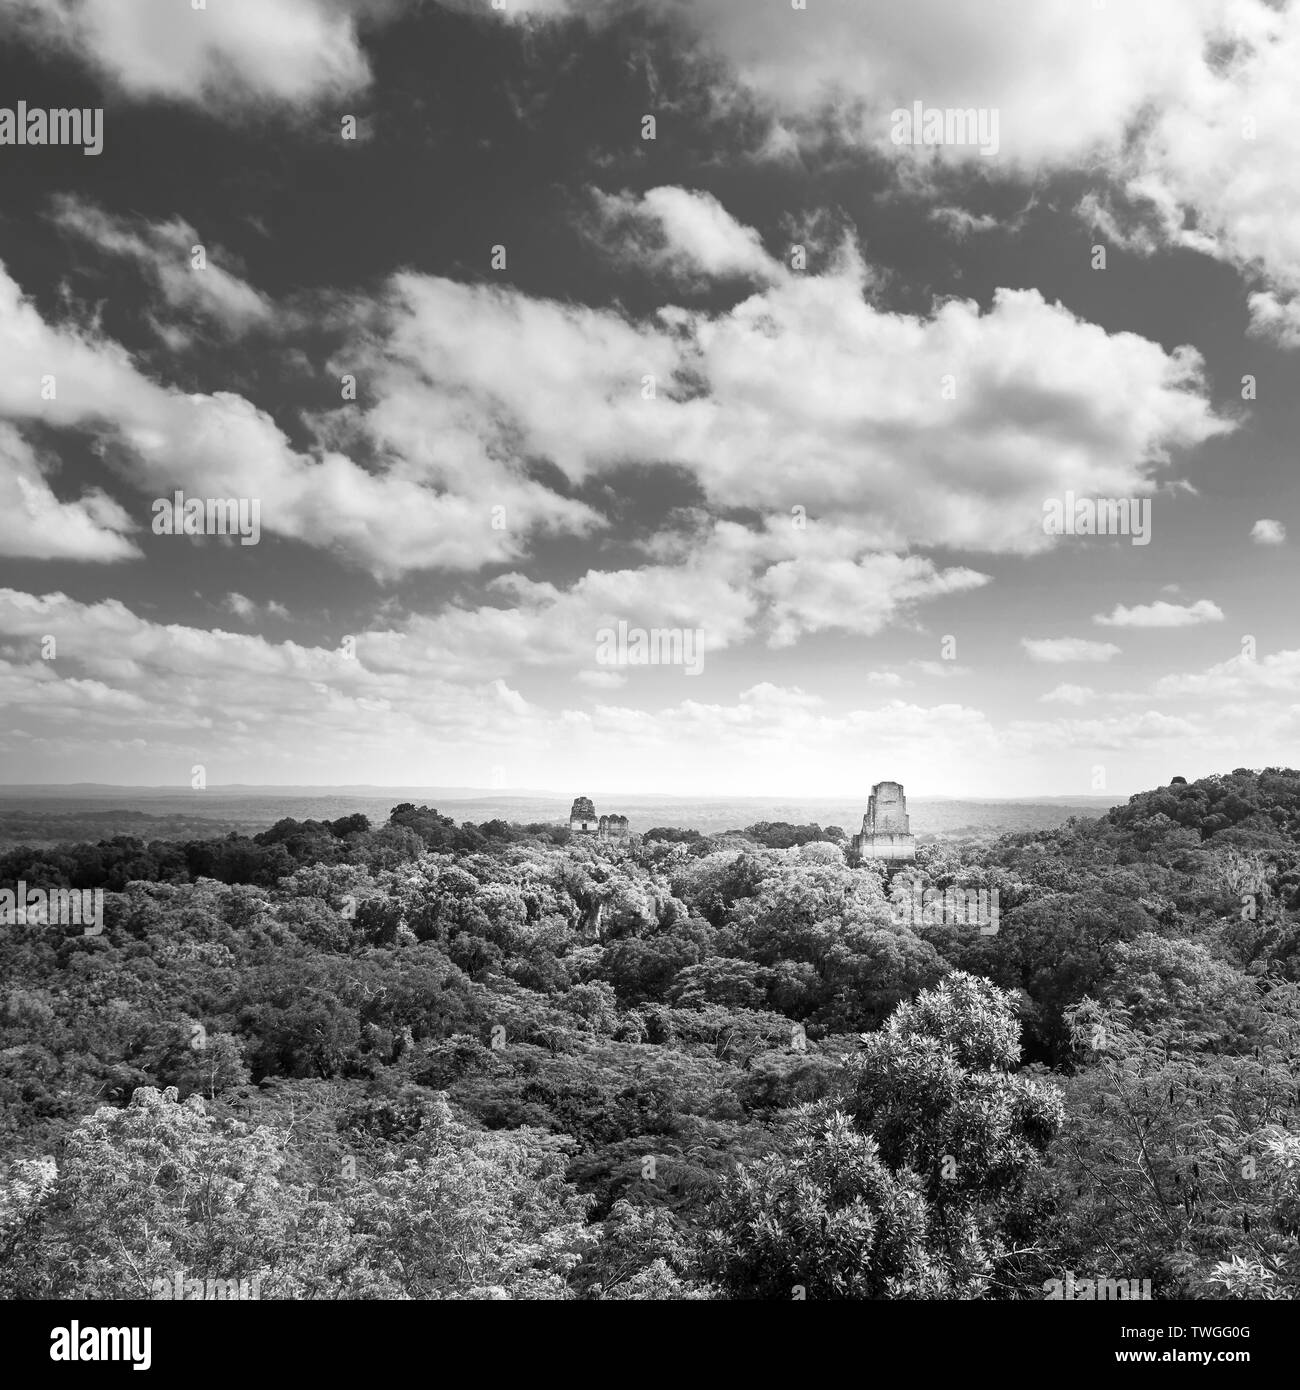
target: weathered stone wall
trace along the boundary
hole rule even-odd
[[[868,810],[863,829],[876,834],[892,833],[905,835],[910,833],[909,817],[906,810],[906,801],[902,785],[895,782],[883,782],[875,785],[869,799]]]
[[[915,858],[916,846],[915,839],[910,832],[910,823],[903,786],[896,782],[882,782],[873,786],[861,831],[850,843],[848,855],[850,863],[872,860],[910,861]]]

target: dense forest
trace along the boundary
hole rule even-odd
[[[468,824],[404,803],[379,827],[360,815],[188,842],[118,838],[0,854],[0,884],[105,890],[103,932],[12,919],[0,931],[0,1298],[140,1298],[161,1278],[256,1280],[262,1299],[1041,1299],[1053,1279],[1149,1279],[1156,1298],[1291,1299],[1300,1283],[1300,772],[1268,768],[1160,787],[1099,818],[965,848],[922,847],[915,865],[847,867],[841,829],[766,823],[715,837],[663,827],[608,845],[552,825]],[[914,914],[917,888],[997,890],[996,931]]]

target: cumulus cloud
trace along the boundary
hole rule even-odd
[[[133,98],[169,100],[227,109],[252,101],[302,105],[355,91],[367,85],[371,73],[357,34],[357,13],[381,9],[370,0],[342,0],[215,0],[202,9],[171,0],[19,0],[9,20],[29,42],[74,55]]]
[[[430,669],[419,620],[360,633],[353,660],[330,644],[312,645],[148,620],[116,600],[85,604],[60,593],[38,595],[0,588],[0,698],[8,716],[0,732],[0,754],[14,779],[131,780],[188,786],[191,766],[203,762],[211,785],[237,781],[414,782],[487,786],[504,767],[512,785],[545,787],[585,780],[680,793],[805,794],[816,788],[864,796],[882,761],[910,787],[973,795],[995,784],[1013,792],[1094,790],[1088,779],[1100,756],[1135,785],[1156,782],[1171,745],[1212,765],[1267,763],[1267,739],[1300,731],[1292,695],[1300,678],[1300,652],[1280,653],[1247,669],[1232,662],[1207,675],[1214,716],[1139,710],[1113,716],[1017,720],[998,728],[982,710],[953,701],[928,706],[895,699],[844,706],[812,691],[762,681],[729,696],[698,697],[690,681],[655,709],[583,698],[584,708],[547,709],[518,678]],[[59,639],[58,663],[40,660],[40,642],[47,633]],[[399,662],[392,635],[411,638]],[[1024,769],[1018,779],[995,781],[1008,767]],[[1276,697],[1266,710],[1259,699],[1266,690]]]
[[[1000,291],[989,309],[951,300],[920,316],[884,312],[869,301],[873,275],[855,245],[845,241],[820,274],[776,274],[738,305],[713,310],[666,307],[646,317],[528,297],[514,289],[400,272],[374,302],[340,297],[320,312],[351,329],[351,340],[332,367],[366,374],[367,402],[357,409],[314,417],[318,448],[297,451],[270,415],[233,393],[183,394],[147,378],[117,344],[90,330],[46,323],[7,275],[0,275],[0,413],[105,432],[104,452],[137,488],[261,499],[263,531],[331,548],[384,578],[427,566],[470,570],[523,558],[538,534],[587,535],[606,523],[594,508],[538,480],[535,460],[553,464],[573,486],[633,462],[672,463],[692,474],[713,509],[749,508],[770,516],[802,508],[822,543],[831,527],[853,541],[825,558],[864,563],[864,553],[946,545],[979,552],[1034,552],[1056,543],[1041,528],[1041,498],[1069,487],[1099,496],[1147,493],[1176,448],[1194,445],[1232,428],[1207,402],[1201,359],[1190,347],[1172,351],[1132,334],[1109,334],[1032,291]],[[265,315],[265,299],[235,276],[176,269],[170,258],[192,229],[128,224],[66,201],[58,216],[86,238],[149,267],[170,302],[201,305],[230,327]],[[643,197],[700,267],[734,266],[763,255],[755,236],[715,204],[670,188]],[[797,569],[774,574],[769,591],[792,635],[813,602]],[[34,364],[59,375],[58,401],[41,402],[30,386]],[[361,468],[348,454],[354,442],[373,463]],[[870,616],[852,619],[851,630],[873,630]],[[953,570],[943,584],[973,582]]]
[[[1127,194],[1148,213],[1165,241],[1217,256],[1271,282],[1250,299],[1251,331],[1276,339],[1283,347],[1299,346],[1300,230],[1292,211],[1294,170],[1300,159],[1300,131],[1294,119],[1294,74],[1300,62],[1300,7],[1275,5],[1263,0],[1226,0],[1206,7],[1206,40],[1200,60],[1186,63],[1176,93],[1155,105],[1149,129],[1121,161]]]
[[[1300,161],[1300,126],[1293,118],[1295,72],[1300,65],[1300,7],[1267,0],[1153,0],[1096,7],[1070,0],[1009,0],[992,8],[981,0],[911,0],[907,6],[866,5],[859,0],[820,0],[803,10],[742,0],[642,0],[643,7],[675,21],[687,41],[719,64],[715,105],[729,110],[740,94],[769,124],[756,152],[783,158],[828,141],[851,145],[895,161],[909,186],[953,165],[1028,182],[1040,174],[1087,167],[1105,181],[1106,192],[1088,194],[1081,211],[1119,244],[1140,252],[1174,244],[1223,258],[1264,283],[1250,301],[1254,329],[1292,348],[1300,343],[1300,221],[1293,215],[1292,172]],[[890,114],[920,101],[928,108],[997,112],[999,152],[990,159],[975,146],[893,144]],[[622,7],[597,0],[573,0],[566,10],[613,15]],[[518,0],[519,7],[553,15],[563,8],[554,0],[540,7]],[[1044,62],[1042,54],[1069,53],[1069,63]]]
[[[487,586],[489,603],[473,606],[449,605],[436,615],[414,615],[396,627],[373,631],[358,639],[358,651],[374,669],[405,673],[437,673],[454,678],[485,678],[498,672],[570,665],[586,669],[598,677],[609,670],[598,662],[599,633],[625,621],[630,628],[674,628],[699,630],[706,657],[747,640],[761,616],[758,600],[746,584],[754,562],[745,549],[706,543],[678,562],[617,570],[590,570],[566,588],[515,573],[500,576]],[[584,677],[586,684],[597,688],[609,682]],[[628,667],[634,677],[646,668]]]
[[[312,455],[297,451],[269,414],[234,392],[183,393],[146,376],[122,347],[87,326],[48,323],[0,266],[0,414],[17,423],[36,421],[59,428],[94,430],[101,450],[133,488],[147,496],[138,509],[141,521],[149,519],[148,498],[169,495],[179,485],[188,495],[259,499],[263,531],[332,550],[384,577],[430,567],[473,570],[522,555],[534,528],[584,531],[599,520],[589,507],[568,500],[529,480],[519,459],[472,471],[483,449],[458,458],[456,437],[439,443],[444,470],[421,468],[419,458],[369,470],[338,450],[324,447]],[[57,394],[43,399],[40,379],[53,377]],[[96,502],[101,525],[112,514]],[[448,476],[462,478],[458,489],[447,485]]]
[[[1149,494],[1173,453],[1233,429],[1207,402],[1202,360],[1191,347],[1169,351],[1134,334],[1109,334],[1032,291],[999,291],[987,312],[971,301],[949,301],[920,316],[885,312],[870,301],[873,274],[854,245],[845,242],[821,274],[780,274],[733,307],[711,310],[669,306],[640,321],[619,312],[532,299],[510,289],[407,274],[396,276],[362,355],[373,403],[363,414],[364,427],[410,472],[431,469],[441,484],[453,488],[502,473],[503,461],[524,454],[548,459],[575,483],[636,460],[675,464],[695,477],[711,506],[786,515],[799,505],[813,523],[855,531],[860,551],[946,546],[987,553],[1041,551],[1057,543],[1042,528],[1042,498],[1068,488],[1093,496]],[[751,244],[734,222],[719,239],[736,249]]]
[[[1289,349],[1300,347],[1300,297],[1283,300],[1274,291],[1257,291],[1248,297],[1249,331],[1253,336],[1273,340],[1281,347]]]
[[[909,621],[917,605],[983,586],[988,577],[964,568],[940,569],[923,557],[875,553],[857,556],[857,547],[843,532],[808,541],[795,538],[805,534],[774,526],[757,531],[734,522],[712,522],[675,544],[654,546],[647,564],[620,570],[590,570],[565,587],[510,572],[486,585],[486,602],[475,606],[451,604],[435,615],[415,615],[398,630],[373,632],[366,637],[368,660],[381,669],[436,671],[459,677],[568,664],[596,670],[576,677],[593,688],[609,684],[597,664],[598,634],[624,621],[630,628],[695,630],[706,657],[759,638],[772,647],[786,647],[805,634],[828,630],[873,635],[892,623]],[[880,673],[880,682],[900,684],[897,674]]]
[[[1156,696],[1211,696],[1217,698],[1258,698],[1273,692],[1293,697],[1300,684],[1300,650],[1283,650],[1260,658],[1241,654],[1200,672],[1173,674],[1160,678],[1153,687]]]
[[[272,780],[277,769],[312,769],[320,781],[336,781],[341,748],[357,781],[409,781],[410,757],[418,752],[430,765],[476,741],[527,741],[543,717],[501,677],[455,684],[424,672],[412,676],[370,669],[362,653],[348,660],[337,647],[310,646],[145,619],[114,599],[86,605],[61,593],[36,595],[5,588],[0,591],[0,695],[10,729],[23,729],[26,750],[70,781],[100,758],[123,758],[132,743],[140,745],[133,763],[135,779],[188,785],[190,765],[202,761],[211,781]],[[57,667],[39,659],[40,638],[48,632],[60,643]],[[9,753],[17,746],[0,738]]]
[[[1151,604],[1128,607],[1118,603],[1109,615],[1099,614],[1093,616],[1094,623],[1105,626],[1131,628],[1178,628],[1223,621],[1224,615],[1218,605],[1208,600],[1200,600],[1190,604],[1181,605],[1160,601]]]
[[[749,5],[740,0],[702,0],[689,9],[702,40],[727,61],[734,78],[805,139],[823,139],[827,130],[896,158],[990,163],[973,148],[891,146],[887,137],[889,111],[922,100],[929,106],[997,109],[1000,119],[999,170],[1005,174],[1090,165],[1105,170],[1134,206],[1143,208],[1148,237],[1218,255],[1250,271],[1260,267],[1273,283],[1252,305],[1257,329],[1295,347],[1300,279],[1300,226],[1292,214],[1291,175],[1300,159],[1300,130],[1293,118],[1294,74],[1300,64],[1300,7],[1261,0],[1153,0],[1094,9],[1064,0],[1012,0],[991,10],[979,0],[920,0],[903,8],[863,6],[855,0],[826,0],[802,13]],[[1042,53],[1070,53],[1068,65],[1042,62]]]
[[[87,605],[60,593],[40,595],[0,589],[0,695],[11,717],[0,734],[0,753],[37,757],[48,775],[87,776],[129,755],[139,779],[187,785],[192,763],[203,762],[211,784],[242,780],[273,780],[282,767],[318,772],[319,779],[406,782],[442,775],[482,786],[500,764],[523,786],[563,768],[601,768],[646,783],[643,759],[679,778],[692,761],[732,777],[759,754],[788,756],[787,738],[807,737],[811,753],[831,764],[843,762],[843,740],[862,741],[871,725],[865,711],[828,718],[821,697],[799,689],[759,682],[728,703],[703,701],[681,694],[660,713],[617,705],[547,711],[505,677],[433,671],[422,643],[427,629],[414,619],[401,630],[411,638],[402,661],[394,647],[397,631],[359,633],[355,657],[347,660],[338,649],[149,621],[114,599]],[[948,705],[933,712],[894,704],[885,740],[948,748],[990,732],[982,714]],[[49,632],[60,638],[58,669],[39,659],[39,639]],[[531,771],[539,759],[549,759],[545,773]]]
[[[1029,746],[1044,749],[1052,739],[1064,746],[1086,751],[1114,753],[1129,752],[1154,742],[1167,742],[1203,738],[1205,727],[1189,717],[1149,709],[1125,714],[1089,719],[1062,717],[1048,723],[1023,721],[1013,724],[1011,729],[1024,735]]]
[[[1284,543],[1286,539],[1286,530],[1283,523],[1274,519],[1259,519],[1253,525],[1250,533],[1252,541],[1258,544],[1271,545],[1279,545]]]
[[[614,195],[594,193],[595,217],[587,230],[625,264],[663,271],[687,281],[697,278],[742,278],[766,282],[785,274],[781,265],[768,255],[757,232],[736,222],[713,195],[676,187],[654,187],[639,198],[627,192]]]
[[[878,632],[909,604],[978,588],[990,582],[989,576],[964,568],[938,569],[924,557],[885,554],[864,556],[861,560],[804,558],[782,561],[769,567],[758,582],[758,592],[771,601],[773,626],[770,641],[773,646],[789,646],[804,633],[837,628],[867,636]]]
[[[928,107],[997,109],[1001,120],[1000,160],[1024,167],[1082,161],[1088,155],[1119,151],[1128,125],[1151,104],[1171,104],[1187,96],[1192,74],[1204,67],[1204,41],[1245,5],[1229,0],[1153,0],[1096,10],[1064,0],[1010,0],[991,9],[980,0],[915,0],[906,7],[867,6],[856,0],[821,0],[800,11],[784,5],[755,6],[748,0],[643,0],[643,7],[674,19],[724,70],[718,81],[744,91],[772,117],[786,139],[808,144],[832,137],[905,158],[967,159],[969,150],[894,145],[890,137],[892,111],[923,101]],[[563,10],[591,15],[617,14],[620,6],[600,0],[572,0]],[[512,0],[512,8],[550,16],[562,11],[556,0]],[[1042,54],[1069,52],[1070,64],[1044,63]]]
[[[1040,639],[1021,638],[1021,644],[1033,662],[1056,664],[1079,662],[1099,663],[1108,661],[1121,652],[1117,645],[1076,638]]]
[[[141,553],[128,535],[136,528],[127,512],[100,488],[89,488],[75,501],[59,501],[48,478],[53,466],[41,458],[13,426],[0,421],[0,555],[17,558],[56,559],[105,562],[136,557]]]

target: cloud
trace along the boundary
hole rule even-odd
[[[98,431],[106,458],[139,491],[260,498],[264,532],[331,549],[385,579],[420,568],[475,569],[522,559],[540,535],[588,536],[607,521],[572,493],[594,477],[638,463],[672,464],[692,475],[713,510],[751,509],[770,520],[802,506],[825,558],[866,564],[865,553],[945,546],[986,553],[1034,553],[1056,543],[1041,527],[1041,499],[1066,487],[1100,496],[1149,492],[1172,454],[1233,428],[1209,407],[1199,355],[1091,326],[1033,291],[1000,291],[986,312],[970,301],[946,301],[924,316],[883,312],[868,299],[874,276],[853,242],[842,242],[816,274],[777,274],[738,305],[706,310],[668,306],[644,317],[529,297],[505,285],[473,285],[404,272],[391,277],[376,300],[336,295],[315,312],[349,334],[328,367],[366,380],[364,404],[307,417],[316,447],[297,450],[271,416],[234,393],[184,394],[146,377],[122,348],[91,328],[46,323],[6,274],[0,277],[0,414]],[[68,228],[146,268],[172,306],[211,315],[234,333],[268,313],[265,298],[231,273],[180,269],[172,258],[192,228],[127,223],[65,199],[57,214]],[[674,189],[652,191],[636,206],[657,209],[700,266],[738,265],[758,241],[716,204]],[[795,568],[773,574],[768,593],[794,635],[817,602]],[[29,386],[34,367],[59,375],[58,401],[41,402]],[[538,460],[557,468],[565,481],[549,487],[537,472]],[[885,614],[849,621],[850,630],[869,631]],[[839,566],[836,583],[863,582]],[[924,578],[925,594],[940,593],[940,580]],[[972,583],[953,570],[941,584]]]
[[[1147,605],[1127,607],[1118,603],[1110,615],[1096,614],[1093,618],[1094,623],[1105,626],[1128,628],[1178,628],[1223,621],[1225,615],[1216,604],[1208,600],[1200,600],[1188,605],[1179,605],[1160,601]]]
[[[781,265],[768,255],[757,232],[737,222],[711,194],[674,187],[656,187],[639,197],[627,192],[611,196],[595,192],[595,218],[588,231],[625,265],[663,271],[681,280],[740,278],[769,282],[786,273]]]
[[[337,782],[338,749],[348,748],[349,774],[359,781],[403,781],[417,752],[430,766],[474,743],[527,743],[546,723],[540,712],[500,677],[456,684],[425,672],[403,675],[367,667],[363,652],[348,660],[339,649],[270,642],[260,636],[152,622],[113,599],[87,605],[60,593],[36,595],[0,588],[0,693],[10,729],[23,729],[50,775],[74,780],[106,759],[127,757],[133,771],[116,779],[188,785],[190,765],[203,762],[210,782],[306,779]],[[47,633],[58,640],[58,663],[39,660],[40,640]],[[134,758],[127,749],[141,743]]]
[[[1104,170],[1136,210],[1145,230],[1131,233],[1126,242],[1185,246],[1214,255],[1273,282],[1251,302],[1255,328],[1296,347],[1300,286],[1300,227],[1292,211],[1292,172],[1300,161],[1300,128],[1293,118],[1295,72],[1300,65],[1300,7],[1261,0],[1155,0],[1090,9],[1068,0],[1012,0],[991,10],[979,0],[918,0],[904,8],[864,6],[854,0],[826,0],[800,14],[731,0],[701,0],[690,7],[691,20],[706,43],[729,64],[734,79],[807,143],[825,141],[827,132],[895,159],[966,163],[1028,178],[1037,172],[1089,166]],[[997,109],[1000,119],[1000,155],[992,162],[968,147],[890,147],[886,137],[889,109],[909,107],[919,99],[929,106]],[[1043,63],[1041,54],[1070,52],[1069,65]]]
[[[139,557],[140,550],[128,537],[135,525],[126,511],[100,488],[89,488],[75,501],[58,500],[46,475],[53,471],[12,425],[0,421],[0,555],[16,558],[59,559],[93,562],[108,562]]]
[[[1198,60],[1185,60],[1177,87],[1167,99],[1154,103],[1148,129],[1121,162],[1127,195],[1158,229],[1162,242],[1212,254],[1269,283],[1250,298],[1251,330],[1293,348],[1299,345],[1300,229],[1292,212],[1294,170],[1300,159],[1300,131],[1294,118],[1294,74],[1300,62],[1300,7],[1275,5],[1262,0],[1224,0],[1204,7],[1206,42]]]
[[[0,754],[11,769],[15,752],[39,760],[45,780],[122,780],[122,765],[139,781],[187,786],[193,763],[204,764],[210,785],[241,780],[375,781],[454,780],[486,786],[493,767],[507,767],[517,785],[549,785],[565,769],[641,783],[684,778],[695,787],[703,769],[725,781],[754,771],[755,790],[771,789],[770,767],[789,757],[789,738],[803,739],[819,762],[842,768],[845,746],[860,744],[873,729],[873,710],[831,717],[817,694],[762,681],[728,703],[681,697],[659,712],[602,703],[590,709],[545,710],[512,680],[465,673],[453,680],[436,669],[442,654],[424,649],[425,624],[414,618],[400,630],[411,638],[403,663],[395,659],[394,630],[360,632],[354,659],[338,649],[147,620],[114,599],[87,605],[60,593],[36,595],[0,588],[0,695],[9,716],[0,735]],[[993,737],[984,715],[952,704],[930,711],[894,702],[883,708],[886,726],[871,734],[882,749],[923,746],[955,756],[958,747]],[[40,640],[47,633],[59,640],[58,664],[39,660]]]
[[[1249,332],[1253,336],[1272,340],[1282,347],[1288,349],[1300,348],[1300,297],[1283,301],[1273,291],[1258,291],[1248,297]]]
[[[276,600],[268,600],[263,606],[239,593],[232,592],[226,595],[223,606],[229,611],[247,622],[262,616],[268,616],[286,620],[291,616],[287,608]]]
[[[1008,794],[1094,789],[1088,779],[1099,760],[1137,786],[1156,783],[1172,746],[1208,765],[1264,765],[1270,740],[1300,733],[1300,707],[1295,706],[1300,651],[1217,669],[1202,692],[1215,696],[1207,713],[1187,716],[1149,708],[1101,718],[1017,720],[999,729],[982,710],[951,701],[929,706],[894,699],[844,707],[806,689],[760,681],[729,698],[695,698],[684,681],[669,702],[652,709],[583,699],[583,708],[545,709],[520,679],[437,670],[443,653],[425,650],[421,620],[360,632],[353,660],[338,649],[148,620],[114,599],[86,604],[60,593],[37,595],[0,588],[0,699],[8,714],[0,733],[0,755],[12,780],[127,781],[188,787],[192,764],[203,763],[210,785],[238,781],[489,785],[500,768],[514,786],[602,785],[691,794],[793,795],[822,790],[862,798],[883,764],[910,788],[974,795],[996,786]],[[56,663],[39,659],[46,634],[59,642]],[[403,662],[395,659],[392,634],[408,636]]]
[[[1078,638],[1038,639],[1021,638],[1021,644],[1033,662],[1056,664],[1075,662],[1099,663],[1109,661],[1122,650],[1113,644],[1097,642]]]
[[[986,553],[1034,553],[1058,543],[1042,527],[1042,498],[1069,488],[1086,495],[1136,496],[1151,492],[1175,449],[1194,446],[1234,428],[1209,407],[1200,355],[1186,347],[1170,352],[1134,334],[1109,334],[1032,291],[999,290],[987,311],[970,301],[947,301],[923,316],[885,312],[868,299],[874,276],[852,243],[844,242],[818,274],[782,274],[730,308],[666,307],[638,321],[619,312],[529,298],[510,288],[407,274],[395,276],[368,337],[338,357],[364,373],[372,399],[359,424],[395,461],[399,473],[433,478],[440,486],[489,492],[527,457],[547,459],[574,485],[636,461],[673,464],[691,474],[714,510],[745,508],[773,517],[803,506],[811,527],[833,525],[856,535],[859,551],[945,546]],[[574,524],[576,507],[515,482],[525,520]]]
[[[609,670],[583,670],[578,672],[575,678],[580,683],[597,690],[616,689],[626,685],[628,677],[623,672]]]
[[[1252,541],[1258,544],[1271,545],[1279,545],[1284,543],[1286,539],[1286,529],[1282,522],[1272,519],[1259,519],[1253,525],[1250,533]]]
[[[204,241],[194,227],[177,217],[165,224],[115,217],[83,201],[64,195],[56,200],[53,219],[58,228],[89,242],[106,254],[131,260],[142,270],[170,309],[203,316],[226,336],[233,338],[271,321],[275,312],[271,300],[227,268],[233,261],[214,246],[204,246],[204,268],[194,269],[192,251]],[[176,332],[176,324],[167,324],[164,331]]]
[[[1153,688],[1156,696],[1211,696],[1217,699],[1235,697],[1255,699],[1271,692],[1294,698],[1295,691],[1300,688],[1300,650],[1284,650],[1259,658],[1239,655],[1200,672],[1168,675],[1159,679]]]
[[[1098,697],[1092,688],[1066,683],[1062,683],[1040,697],[1040,701],[1046,703],[1057,703],[1081,706],[1094,702]]]
[[[1012,725],[1008,736],[1009,740],[1017,733],[1025,737],[1027,748],[1046,749],[1054,742],[1061,746],[1097,752],[1131,752],[1153,742],[1171,742],[1203,737],[1205,730],[1195,721],[1187,717],[1150,709],[1126,714],[1088,719],[1062,718],[1046,723],[1022,721]]]
[[[997,219],[987,214],[977,215],[959,207],[947,206],[933,207],[928,214],[929,220],[940,224],[958,240],[963,240],[969,235],[996,230],[1000,225]]]
[[[971,668],[959,665],[952,661],[944,660],[939,661],[918,659],[910,662],[910,666],[933,678],[946,679],[971,675]]]
[[[1157,232],[1141,221],[1126,222],[1115,210],[1109,193],[1089,192],[1082,197],[1075,213],[1091,228],[1103,237],[1108,245],[1143,256],[1151,255],[1161,248],[1161,239]]]
[[[805,558],[783,561],[771,566],[757,582],[757,591],[771,602],[773,626],[769,645],[788,646],[806,632],[839,629],[867,636],[875,634],[910,604],[981,587],[990,582],[989,576],[962,567],[939,570],[924,557],[879,554],[857,560]]]
[[[178,486],[191,496],[259,499],[263,532],[331,550],[385,578],[422,568],[472,569],[518,558],[534,530],[580,533],[599,521],[592,509],[563,498],[527,478],[523,462],[486,458],[482,448],[450,433],[439,441],[440,461],[383,460],[376,469],[364,468],[339,450],[323,446],[310,455],[296,450],[270,415],[234,392],[184,393],[147,377],[122,347],[89,326],[47,323],[0,265],[0,418],[95,432],[98,449],[131,487],[148,499],[169,495]],[[41,379],[54,378],[55,397],[42,398]],[[96,519],[103,527],[112,513],[97,503]],[[149,519],[147,500],[138,506],[141,521]]]
[[[1293,215],[1293,171],[1300,162],[1300,124],[1294,120],[1294,74],[1300,66],[1300,6],[1273,0],[1154,0],[1098,7],[1072,0],[911,0],[906,6],[867,5],[860,0],[819,0],[804,10],[747,0],[642,0],[641,8],[670,20],[713,76],[713,107],[746,112],[756,154],[788,160],[802,152],[849,148],[894,162],[902,184],[939,186],[948,172],[1032,183],[1055,172],[1088,169],[1105,188],[1087,192],[1079,211],[1115,243],[1139,252],[1177,245],[1224,259],[1258,283],[1250,305],[1254,329],[1292,348],[1300,344],[1300,220]],[[891,113],[919,102],[928,108],[997,112],[1000,149],[991,159],[972,145],[896,146],[890,139]],[[622,14],[622,6],[577,0],[568,9],[595,16]],[[1069,64],[1044,61],[1043,54],[1069,53]],[[548,0],[541,12],[553,15],[562,7]]]
[[[599,632],[624,620],[629,627],[699,629],[706,657],[747,640],[761,616],[758,601],[747,582],[754,561],[747,546],[729,543],[727,533],[722,540],[701,544],[677,562],[617,570],[590,570],[566,588],[510,572],[487,585],[489,603],[470,608],[453,604],[434,615],[414,615],[392,628],[375,630],[358,638],[358,654],[374,669],[406,674],[437,674],[456,679],[481,679],[507,671],[569,666],[604,672],[597,660]],[[632,667],[629,674],[635,681],[647,668]],[[736,527],[723,529],[736,539],[744,533]],[[588,679],[587,684],[599,687],[604,682]]]
[[[698,630],[706,657],[760,638],[773,648],[787,646],[806,634],[830,630],[870,635],[910,617],[916,605],[983,586],[988,577],[963,568],[940,569],[923,557],[873,553],[854,559],[858,548],[845,533],[832,533],[825,541],[788,528],[772,527],[756,531],[738,523],[710,521],[688,536],[652,546],[647,564],[618,570],[590,570],[566,587],[532,580],[517,571],[497,577],[486,586],[486,602],[476,606],[449,605],[435,615],[414,615],[396,630],[371,632],[365,639],[367,660],[381,669],[434,671],[457,678],[564,665],[596,667],[599,631],[625,621],[630,628]],[[608,684],[599,669],[576,677],[593,688]],[[901,678],[880,676],[892,684]]]
[[[378,11],[377,5],[320,0],[214,0],[201,10],[176,0],[20,0],[12,19],[22,36],[41,47],[71,53],[136,100],[161,99],[225,110],[260,101],[303,106],[366,87],[371,73],[358,39],[355,12]]]
[[[905,8],[868,6],[857,0],[819,0],[802,11],[780,5],[755,7],[749,0],[644,0],[641,7],[676,21],[686,39],[716,61],[716,104],[726,110],[742,92],[778,134],[777,148],[845,143],[911,162],[982,160],[966,148],[897,146],[890,140],[891,113],[921,100],[927,107],[998,110],[1001,137],[998,166],[1026,172],[1120,154],[1131,128],[1143,114],[1184,109],[1200,92],[1211,67],[1204,50],[1226,27],[1262,32],[1257,0],[1144,0],[1143,4],[1092,9],[1064,0],[1007,0],[992,10],[981,0],[915,0]],[[541,15],[575,12],[594,17],[620,14],[620,5],[581,0],[562,6],[555,0],[512,0],[512,7]],[[1042,54],[1069,52],[1069,65],[1044,63]]]
[[[989,309],[952,300],[921,316],[882,312],[866,297],[873,277],[854,244],[845,241],[819,274],[782,274],[734,307],[709,310],[668,306],[646,317],[531,298],[509,288],[404,273],[393,276],[377,301],[338,296],[318,312],[352,331],[330,368],[365,376],[365,405],[309,417],[317,447],[298,451],[270,415],[233,393],[185,394],[147,378],[121,347],[90,328],[47,324],[7,275],[0,275],[0,414],[98,431],[105,456],[131,485],[156,497],[179,485],[193,495],[260,498],[264,532],[331,549],[387,580],[415,568],[471,569],[520,559],[539,535],[588,535],[607,523],[593,507],[567,494],[597,476],[637,463],[673,464],[691,474],[714,510],[757,510],[766,526],[802,507],[821,556],[773,575],[766,590],[789,637],[804,629],[818,601],[799,574],[833,559],[894,568],[900,601],[972,585],[971,571],[946,571],[941,580],[865,554],[945,546],[987,553],[1032,553],[1056,543],[1041,528],[1041,499],[1066,487],[1098,495],[1138,495],[1151,489],[1175,448],[1191,446],[1233,428],[1208,405],[1199,355],[1091,326],[1033,291],[999,291]],[[159,235],[65,202],[60,215],[106,246],[151,265]],[[204,306],[213,312],[261,312],[243,281],[216,279]],[[893,596],[879,613],[869,602],[846,626],[868,632],[898,606]],[[32,371],[58,374],[58,400],[38,400]],[[539,459],[559,470],[566,483],[547,487],[534,468]],[[826,578],[860,587],[864,576],[837,565]],[[750,245],[736,223],[721,241]]]

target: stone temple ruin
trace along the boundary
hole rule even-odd
[[[628,836],[628,822],[626,817],[621,815],[601,815],[598,819],[591,798],[580,796],[575,798],[570,812],[569,827],[571,833],[594,835],[601,839],[622,839]]]
[[[850,840],[848,857],[851,864],[868,860],[914,861],[916,853],[916,841],[910,830],[910,823],[903,786],[897,782],[883,781],[873,786],[861,832]]]

